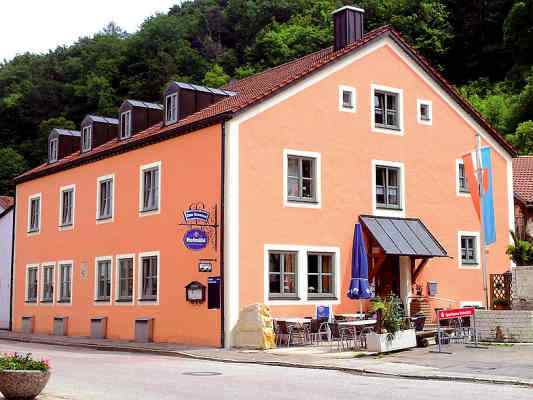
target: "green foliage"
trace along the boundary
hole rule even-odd
[[[529,120],[519,124],[514,134],[508,135],[507,138],[514,147],[519,150],[521,154],[525,155],[529,154],[533,154],[533,120]]]
[[[533,264],[533,245],[530,241],[524,240],[520,240],[514,232],[510,232],[513,240],[513,244],[507,247],[506,254],[510,256],[511,260],[518,266],[524,266]]]
[[[224,85],[230,80],[230,76],[224,72],[223,68],[219,64],[214,64],[211,69],[207,71],[202,82],[204,85],[212,87],[217,88]]]
[[[0,370],[9,370],[42,371],[48,371],[50,367],[49,361],[45,359],[39,360],[34,359],[30,353],[24,355],[19,353],[14,353],[12,354],[5,354],[0,357]]]
[[[27,167],[25,160],[17,151],[10,147],[0,148],[0,195],[14,195],[14,187],[12,183],[12,179],[23,172]]]
[[[383,327],[387,332],[393,335],[400,330],[404,329],[405,325],[405,318],[404,313],[400,299],[395,294],[390,294],[385,299],[381,299],[379,296],[372,299],[370,311],[378,314],[379,321],[379,325]]]

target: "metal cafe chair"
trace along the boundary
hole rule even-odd
[[[328,336],[328,324],[322,320],[318,319],[312,319],[307,329],[308,342],[312,345],[313,344],[320,344],[325,336],[327,342]]]

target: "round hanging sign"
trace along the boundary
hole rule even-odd
[[[207,246],[208,242],[208,237],[205,231],[198,229],[191,229],[186,232],[183,238],[183,242],[186,247],[190,250],[202,250]]]

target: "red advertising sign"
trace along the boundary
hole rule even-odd
[[[443,310],[439,310],[438,315],[440,320],[445,319],[449,319],[465,317],[470,317],[474,315],[475,313],[475,308],[471,307],[468,307],[464,308],[455,309]]]

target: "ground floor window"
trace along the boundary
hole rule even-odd
[[[118,301],[132,301],[133,295],[133,258],[121,258],[118,262]]]
[[[72,288],[72,264],[69,263],[59,264],[60,284],[60,295],[59,302],[70,302],[72,293],[71,294]]]
[[[282,297],[297,297],[297,253],[293,252],[269,252],[269,295],[271,298]]]
[[[53,302],[53,297],[54,281],[53,283],[54,265],[43,266],[43,285],[42,302]]]
[[[38,267],[36,266],[34,267],[28,267],[27,272],[27,286],[26,301],[34,303],[37,302],[38,288]]]
[[[111,293],[111,260],[99,260],[97,263],[97,280],[96,301],[109,301]]]
[[[334,265],[333,254],[308,253],[307,258],[307,264],[308,270],[307,274],[308,290],[309,297],[315,297],[319,298],[326,297],[334,297]]]
[[[158,290],[158,256],[154,255],[150,256],[141,256],[141,300],[157,300]]]

